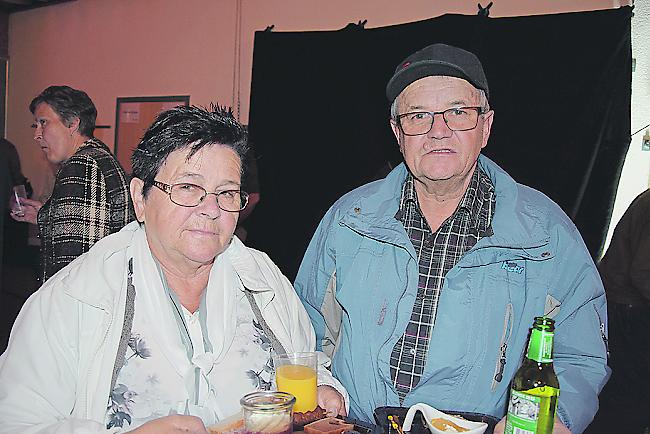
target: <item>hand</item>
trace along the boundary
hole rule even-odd
[[[33,224],[37,224],[37,216],[39,211],[43,204],[36,200],[24,198],[20,198],[24,215],[22,216],[16,215],[12,209],[10,214],[13,219],[17,221],[23,222],[27,222]]]
[[[149,421],[134,430],[129,432],[138,434],[161,433],[179,433],[202,434],[209,434],[200,418],[194,416],[176,415],[171,415]]]
[[[562,423],[556,415],[554,422],[553,434],[571,434],[571,431],[565,426]],[[503,417],[495,427],[494,434],[503,434],[505,427],[506,417]]]
[[[325,410],[328,416],[335,416],[339,415],[343,416],[347,416],[347,412],[345,406],[345,402],[343,397],[337,390],[330,386],[326,385],[322,385],[317,387],[318,401],[318,405]]]

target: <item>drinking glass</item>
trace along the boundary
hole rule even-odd
[[[291,394],[296,397],[296,402],[294,406],[294,411],[302,413],[315,410],[317,406],[317,354],[314,352],[296,352],[298,353],[276,354],[273,358],[276,375],[277,390]]]
[[[291,434],[293,430],[293,406],[295,401],[295,397],[287,393],[270,391],[259,391],[245,395],[240,401],[243,415],[245,434]]]
[[[11,209],[13,214],[22,218],[25,214],[21,200],[27,198],[26,190],[24,185],[18,185],[13,187],[13,195],[11,199]]]

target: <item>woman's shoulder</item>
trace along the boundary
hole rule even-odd
[[[276,289],[280,283],[284,283],[287,279],[279,268],[266,253],[246,246],[235,236],[232,241],[226,252],[231,263],[244,282],[245,285],[260,289],[264,287]]]
[[[74,179],[85,179],[89,173],[98,173],[106,179],[114,179],[121,184],[127,185],[127,178],[123,169],[117,160],[107,147],[102,142],[92,139],[84,144],[78,151],[61,165],[57,174],[57,180]]]
[[[92,138],[83,143],[83,145],[67,160],[62,164],[62,168],[66,166],[72,167],[82,165],[87,166],[91,165],[102,166],[108,164],[112,166],[116,164],[117,160],[106,145],[98,139]]]

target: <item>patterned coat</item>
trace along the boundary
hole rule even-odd
[[[89,250],[94,243],[105,236],[118,231],[135,218],[129,192],[129,184],[127,175],[105,144],[95,138],[91,138],[82,144],[75,154],[61,165],[57,173],[52,194],[38,213],[38,223],[41,242],[41,271],[40,276],[44,282],[77,257]]]

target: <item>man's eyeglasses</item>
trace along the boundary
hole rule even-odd
[[[193,207],[197,206],[204,200],[207,195],[212,194],[216,196],[218,207],[224,211],[231,212],[237,212],[242,210],[247,206],[249,194],[239,190],[226,190],[212,193],[208,193],[203,187],[189,183],[179,183],[170,185],[157,181],[153,181],[153,185],[169,195],[171,201],[179,206],[188,207]]]
[[[456,107],[440,112],[416,111],[398,115],[397,122],[404,134],[408,136],[414,136],[427,134],[432,129],[435,115],[442,114],[443,119],[449,129],[453,131],[464,131],[474,129],[477,125],[479,115],[484,113],[482,107]]]

